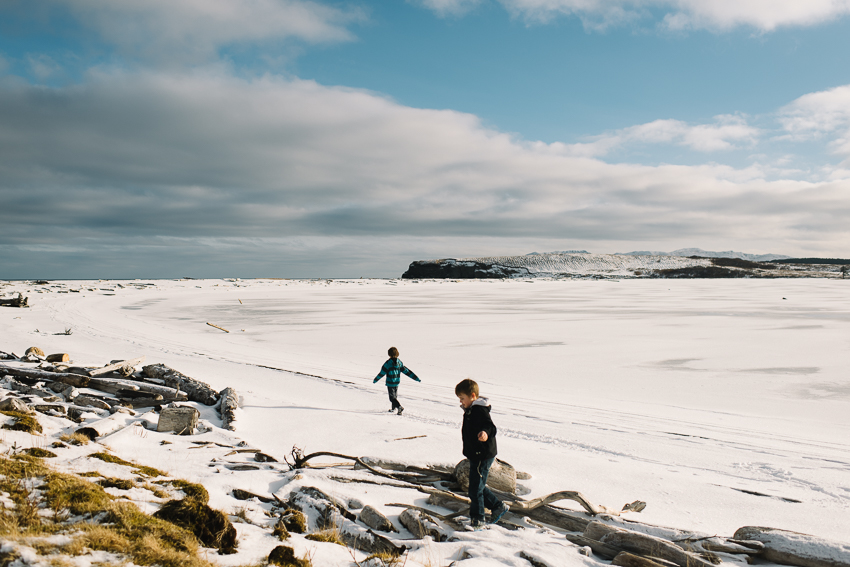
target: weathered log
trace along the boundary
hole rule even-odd
[[[143,367],[142,371],[144,375],[151,378],[164,380],[166,385],[187,392],[189,400],[209,405],[215,405],[218,399],[218,393],[214,390],[206,383],[189,377],[163,364],[156,364]]]
[[[23,297],[20,292],[16,298],[6,298],[0,299],[0,306],[6,306],[23,308],[24,307],[28,307],[28,297]]]
[[[503,461],[496,459],[491,466],[487,482],[488,487],[512,494],[516,494],[516,469],[511,465]],[[455,466],[454,475],[464,491],[468,490],[470,470],[470,464],[468,459],[464,459]]]
[[[602,543],[597,540],[588,538],[582,535],[572,534],[569,533],[565,536],[567,540],[576,545],[584,547],[590,547],[595,554],[605,559],[613,559],[621,551],[613,547]]]
[[[92,377],[88,387],[99,389],[111,393],[117,393],[123,390],[146,392],[150,394],[174,397],[183,397],[180,392],[170,387],[151,384],[142,382],[116,378]]]
[[[31,406],[33,410],[43,413],[57,412],[63,415],[67,415],[67,406],[60,404],[34,404]]]
[[[104,437],[108,435],[124,428],[139,420],[139,418],[123,413],[115,413],[110,416],[77,429],[76,432],[84,435],[93,440]],[[91,408],[81,408],[88,411]]]
[[[173,431],[181,435],[193,435],[200,413],[197,409],[190,407],[168,407],[161,410],[159,417],[157,428],[157,432],[166,432]]]
[[[71,404],[66,405],[69,418],[79,422],[85,413],[91,413],[103,417],[108,416],[110,412],[98,408],[78,406]]]
[[[372,529],[385,532],[399,532],[386,516],[371,505],[367,505],[360,511],[359,520]]]
[[[238,407],[238,396],[236,392],[233,388],[228,387],[221,391],[219,395],[221,400],[220,411],[222,422],[222,428],[227,429],[232,431],[235,430],[236,410]]]
[[[67,362],[71,359],[68,353],[54,353],[56,354],[51,354],[46,357],[47,362],[55,363],[58,362]]]
[[[2,374],[46,381],[57,381],[77,387],[87,387],[91,379],[90,377],[71,373],[48,372],[43,370],[18,368],[11,367],[4,365],[0,365],[0,374]]]
[[[153,397],[129,398],[118,398],[119,403],[127,407],[136,408],[163,406],[176,401],[186,401],[184,400],[179,400],[175,398],[165,398],[162,396],[157,396]]]
[[[755,549],[733,542],[716,537],[712,537],[693,542],[694,547],[706,551],[734,554],[757,555],[763,548],[763,543],[760,549]]]
[[[422,511],[422,510],[410,507],[404,510],[399,516],[399,522],[417,539],[421,539],[429,535],[435,541],[441,542],[446,540],[447,536],[440,527],[429,514]]]
[[[519,508],[514,511],[513,507],[520,499],[505,493],[493,492],[508,505],[512,512],[521,516],[525,516],[551,526],[566,530],[575,532],[584,530],[590,521],[580,513],[563,510],[559,510],[547,505],[543,505],[533,509],[527,510]],[[467,511],[469,504],[469,499],[449,492],[419,487],[424,492],[429,493],[428,503],[433,505],[458,511]]]
[[[455,467],[450,465],[431,464],[423,467],[417,466],[395,461],[390,461],[376,457],[365,456],[360,458],[362,462],[372,467],[376,467],[381,469],[402,472],[409,472],[433,475],[439,476],[445,480],[453,480]],[[355,470],[367,467],[355,462]]]
[[[111,405],[100,399],[93,396],[81,395],[77,395],[74,399],[75,404],[80,406],[97,408],[105,410],[109,410],[111,407]]]
[[[610,546],[642,555],[653,557],[657,557],[671,561],[681,567],[713,567],[713,563],[693,553],[688,552],[673,543],[661,538],[645,534],[621,529],[617,529],[598,540]],[[585,536],[589,537],[586,529]]]
[[[623,551],[617,554],[614,558],[611,564],[620,567],[665,567],[665,565],[653,559]]]
[[[734,535],[735,540],[759,541],[765,545],[759,556],[776,563],[806,567],[850,567],[850,544],[832,541],[806,534],[766,527],[747,526],[737,530]]]
[[[118,361],[107,365],[103,367],[91,370],[87,373],[92,377],[104,374],[126,367],[133,367],[143,362],[146,356],[141,356],[141,357],[134,359]]]
[[[577,502],[583,506],[589,514],[596,515],[603,513],[611,513],[608,509],[603,506],[592,505],[581,493],[574,491],[563,491],[527,501],[516,501],[511,504],[511,510],[529,510],[561,500],[572,500]]]
[[[3,382],[4,386],[9,389],[27,394],[41,397],[45,399],[45,401],[57,401],[59,398],[51,391],[38,387],[26,385],[8,376]]]

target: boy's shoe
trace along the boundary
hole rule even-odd
[[[400,406],[398,409],[397,414],[401,416],[404,409],[404,408]]]
[[[390,413],[394,412],[395,410],[395,408],[391,408],[387,411]]]
[[[501,503],[500,507],[492,512],[491,515],[490,523],[494,524],[499,522],[505,515],[509,510],[508,505]]]
[[[484,521],[475,519],[472,519],[468,525],[468,529],[475,531],[479,531],[485,529],[486,525]]]

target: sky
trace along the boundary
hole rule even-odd
[[[582,249],[597,253],[686,248],[825,257],[850,257],[850,0],[384,0],[319,1],[279,0],[0,0],[0,278],[337,277],[398,277],[413,260]]]

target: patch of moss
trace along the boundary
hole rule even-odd
[[[307,522],[306,517],[303,512],[295,509],[289,508],[281,515],[278,523],[283,525],[288,531],[296,533],[302,534],[307,532]]]
[[[312,562],[308,559],[296,558],[293,547],[285,546],[276,546],[270,553],[268,559],[269,565],[274,565],[282,567],[312,567]]]
[[[57,442],[53,442],[51,445],[52,448],[67,448],[67,446],[66,444],[59,441],[55,441]]]
[[[163,472],[155,468],[137,464],[120,458],[120,457],[103,452],[99,452],[88,455],[89,457],[96,458],[102,461],[127,466],[133,468],[138,473],[149,477],[166,476]]]
[[[76,476],[62,473],[52,472],[45,476],[46,489],[45,494],[45,499],[52,510],[58,514],[67,512],[74,515],[86,515],[91,517],[110,509],[113,498],[99,485]]]
[[[50,451],[43,449],[35,447],[30,448],[26,449],[21,453],[35,457],[42,458],[53,458],[57,456],[56,454]]]
[[[9,430],[22,431],[33,434],[36,433],[40,433],[43,431],[42,427],[35,417],[19,411],[0,411],[1,414],[14,418],[16,421],[12,424],[4,424],[1,428]]]
[[[79,473],[78,476],[85,477],[102,477],[104,476],[100,473],[95,471],[89,471],[87,472]]]
[[[210,508],[207,504],[196,498],[185,498],[181,500],[171,500],[167,502],[155,513],[154,517],[170,522],[187,530],[194,534],[202,544],[208,547],[214,547],[224,554],[235,553],[237,545],[237,532],[227,517],[223,512]]]
[[[332,543],[345,546],[344,542],[341,539],[338,532],[334,530],[327,530],[306,535],[305,539],[319,542]]]
[[[205,504],[209,502],[209,495],[207,490],[202,485],[181,479],[177,479],[169,481],[172,486],[180,490],[184,493],[186,498],[196,499]]]
[[[132,480],[127,479],[113,478],[108,477],[98,481],[98,484],[104,488],[115,488],[123,490],[129,490],[136,487],[136,483]]]

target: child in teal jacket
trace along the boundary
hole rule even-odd
[[[401,415],[404,409],[399,402],[397,398],[398,387],[400,383],[400,373],[404,373],[417,382],[422,382],[419,378],[399,360],[399,352],[396,347],[391,347],[388,351],[389,358],[383,365],[380,372],[372,382],[377,383],[382,377],[386,376],[386,384],[391,405],[390,412],[397,410],[398,415]]]

